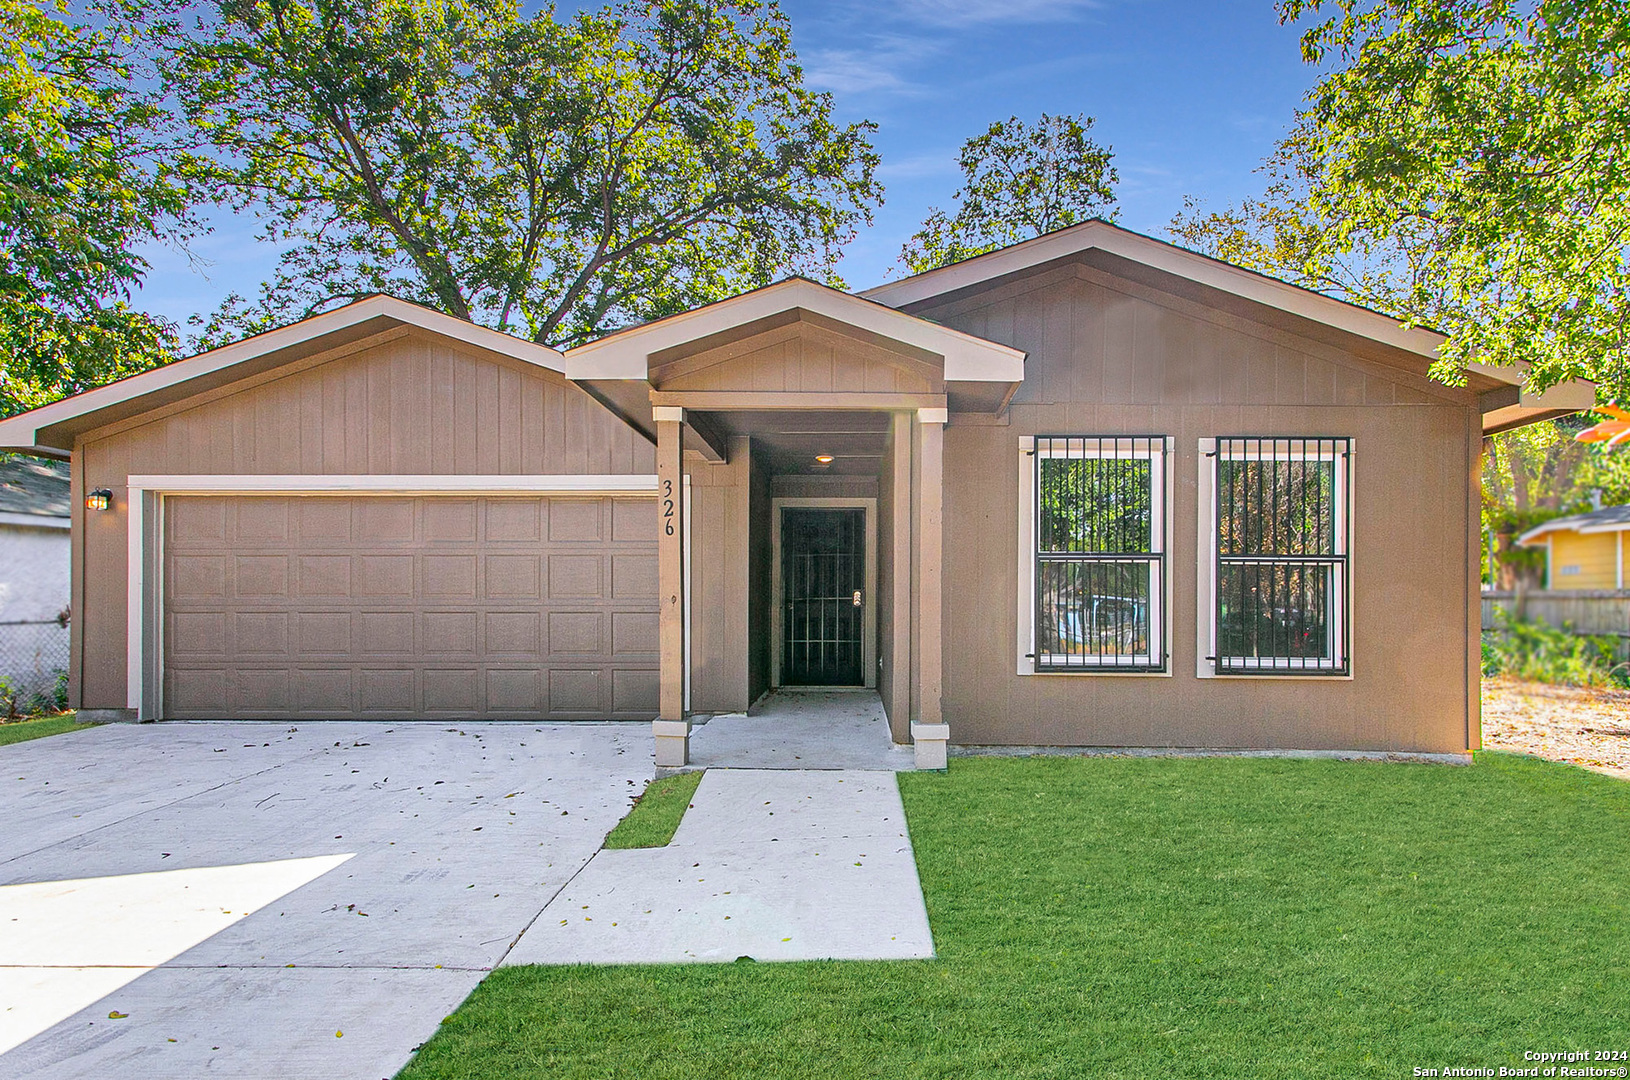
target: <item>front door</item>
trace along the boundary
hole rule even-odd
[[[863,597],[865,561],[865,509],[786,507],[781,510],[782,650],[779,679],[784,686],[832,685],[854,686],[863,685]]]

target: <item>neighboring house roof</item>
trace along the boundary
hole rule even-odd
[[[1445,335],[1423,327],[1405,328],[1396,318],[1292,284],[1127,229],[1099,218],[1073,225],[1024,242],[866,290],[859,295],[893,307],[910,308],[1051,263],[1072,259],[1140,267],[1306,323],[1332,328],[1415,356],[1428,363],[1416,365],[1423,373],[1438,357]],[[1484,431],[1489,433],[1590,408],[1595,404],[1595,384],[1578,379],[1536,394],[1524,389],[1526,365],[1506,366],[1473,363],[1468,366],[1468,385],[1483,397]]]
[[[70,484],[68,463],[21,456],[0,460],[0,524],[37,524],[49,526],[65,525],[70,515]]]
[[[558,373],[564,370],[563,356],[556,350],[389,296],[376,294],[310,318],[114,382],[0,422],[0,449],[71,450],[74,434],[303,359],[323,350],[355,343],[401,327],[416,327]]]
[[[1525,532],[1518,537],[1516,543],[1525,545],[1541,541],[1548,532],[1574,531],[1584,534],[1630,531],[1630,504],[1606,507],[1586,513],[1553,519]]]

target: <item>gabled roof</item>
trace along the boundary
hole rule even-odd
[[[348,344],[398,327],[411,326],[546,369],[563,372],[565,363],[559,351],[389,296],[377,293],[328,312],[96,388],[0,422],[0,449],[56,451],[70,450],[74,434],[302,359],[326,348]]]
[[[1295,314],[1434,359],[1445,336],[1427,328],[1406,329],[1393,317],[1267,276],[1113,224],[1103,219],[1092,219],[1039,237],[863,291],[860,295],[891,307],[904,308],[1064,258],[1095,250],[1117,255],[1143,265],[1262,304]]]
[[[1058,261],[1105,259],[1121,267],[1134,267],[1222,294],[1260,310],[1266,310],[1396,349],[1428,362],[1437,360],[1445,335],[1425,327],[1404,327],[1396,318],[1207,256],[1097,218],[937,269],[866,290],[858,295],[903,310]],[[1468,365],[1468,387],[1481,395],[1485,434],[1590,409],[1595,403],[1595,384],[1582,379],[1556,385],[1539,394],[1525,389],[1526,365],[1501,366],[1473,362]],[[1417,365],[1423,374],[1429,363]]]
[[[1015,382],[1023,379],[1024,351],[961,332],[804,278],[794,277],[680,314],[622,330],[566,352],[566,376],[575,380],[648,379],[653,357],[668,350],[795,311],[807,312],[943,358],[945,381],[990,382]]]
[[[62,461],[48,461],[37,458],[18,456],[0,462],[0,515],[21,515],[64,519],[70,517],[70,484],[68,463]]]
[[[1630,505],[1616,505],[1585,513],[1549,520],[1517,537],[1517,543],[1526,545],[1541,540],[1547,532],[1574,531],[1587,534],[1630,531]]]

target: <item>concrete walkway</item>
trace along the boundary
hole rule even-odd
[[[692,768],[856,770],[910,771],[915,768],[912,747],[894,745],[879,694],[870,690],[836,690],[832,691],[776,691],[764,699],[750,714],[721,714],[692,729],[691,754]]]
[[[758,960],[931,958],[933,944],[894,772],[844,770],[802,771],[715,769],[707,772],[672,843],[666,848],[600,851],[558,894],[506,958],[505,964],[727,962],[746,955]]]
[[[373,1080],[391,1076],[505,954],[554,893],[586,864],[651,772],[650,727],[644,724],[237,723],[111,725],[0,749],[0,939],[0,1077],[184,1080],[195,1077]]]

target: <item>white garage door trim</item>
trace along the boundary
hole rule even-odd
[[[166,495],[452,495],[586,495],[655,497],[658,481],[654,474],[464,475],[301,475],[279,474],[245,475],[135,475],[127,478],[127,707],[136,710],[139,721],[159,717],[162,681],[161,598],[163,500]],[[690,692],[690,546],[687,542],[684,590],[685,657],[684,692],[688,709]],[[689,476],[685,478],[685,525],[689,528]]]

